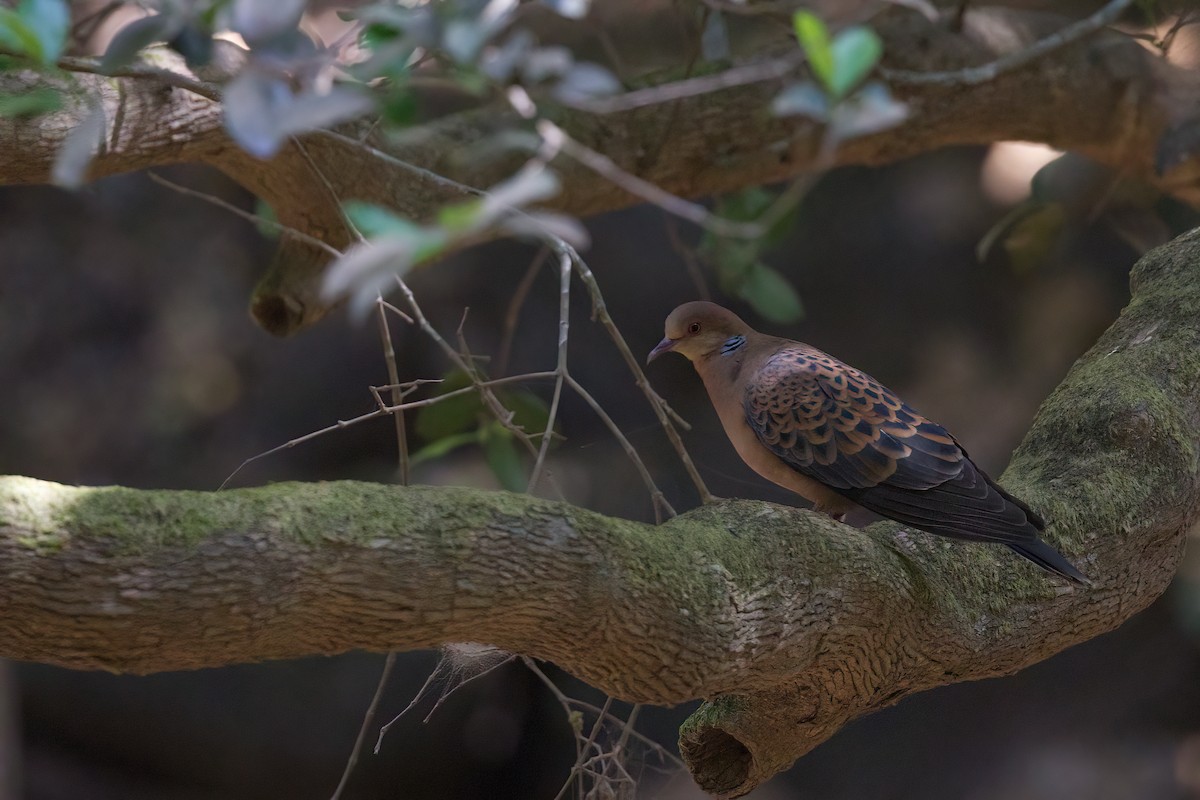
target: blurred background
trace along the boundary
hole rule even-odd
[[[719,265],[696,231],[645,206],[588,220],[593,243],[586,256],[631,347],[640,357],[660,339],[664,316],[677,304],[709,293],[764,330],[809,342],[873,374],[957,435],[986,470],[999,474],[1046,396],[1128,300],[1128,271],[1140,253],[1200,223],[1198,215],[1083,162],[1035,146],[1004,142],[990,147],[948,150],[881,169],[844,168],[824,176],[799,208],[793,229],[762,254],[794,289],[803,311],[796,323],[771,323],[743,300],[722,295]],[[67,483],[214,490],[248,457],[375,407],[368,387],[388,382],[376,324],[336,315],[290,340],[273,339],[253,325],[246,311],[250,291],[272,257],[273,241],[251,223],[134,174],[105,180],[72,194],[51,188],[0,188],[0,470]],[[1117,631],[1008,678],[944,687],[856,722],[751,796],[757,799],[1165,800],[1200,796],[1200,567],[1192,562],[1162,600]],[[382,654],[353,655],[139,677],[77,672],[36,664],[0,663],[0,800],[328,798],[337,785],[383,664]],[[365,752],[345,791],[346,798],[554,798],[575,759],[574,735],[563,708],[535,674],[510,663],[456,691],[426,723],[431,696],[391,728],[378,755]],[[536,248],[498,241],[413,273],[409,281],[432,323],[451,337],[469,308],[463,330],[475,353],[491,355],[492,376],[553,368],[556,347],[557,277],[546,266],[533,276],[505,357],[503,332]],[[590,303],[575,285],[570,347],[572,371],[626,432],[677,510],[696,505],[694,491],[606,334],[589,321]],[[652,521],[649,498],[612,436],[584,403],[566,394],[551,467],[571,501],[604,513]],[[320,437],[246,466],[234,486],[286,480],[398,480],[393,423],[379,420]],[[689,364],[664,358],[648,372],[657,390],[695,427],[684,439],[714,494],[794,503],[794,498],[750,474],[729,446]],[[498,487],[480,448],[470,444],[416,468],[415,482]],[[641,779],[640,797],[678,800],[701,797],[688,778],[638,744],[629,768]],[[403,653],[381,701],[376,728],[406,707],[437,663],[436,653]],[[427,339],[399,321],[393,323],[401,380],[441,377],[449,366]],[[165,177],[254,211],[255,199],[213,170],[181,167],[161,171]],[[641,709],[637,729],[674,752],[676,729],[693,707]],[[602,695],[543,664],[564,693],[600,705]],[[1172,55],[1186,63],[1198,50],[1186,31]],[[550,386],[534,385],[532,393],[548,401]]]

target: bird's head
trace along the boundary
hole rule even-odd
[[[749,334],[752,330],[745,322],[732,312],[711,302],[695,301],[678,306],[668,317],[665,324],[665,337],[648,355],[647,364],[665,352],[677,352],[694,361],[722,348],[733,338]]]

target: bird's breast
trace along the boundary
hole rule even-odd
[[[742,460],[760,476],[824,508],[853,505],[824,485],[798,472],[764,446],[746,420],[745,401],[745,385],[717,371],[722,367],[732,372],[737,369],[731,364],[715,364],[706,369],[698,369],[714,408],[731,443]]]

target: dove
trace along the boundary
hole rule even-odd
[[[737,453],[759,475],[811,501],[815,510],[839,519],[856,506],[921,530],[951,538],[1003,544],[1045,570],[1081,585],[1092,585],[1086,577],[1038,535],[1046,528],[1043,518],[981,471],[950,432],[915,411],[872,377],[807,344],[758,333],[732,312],[714,303],[699,301],[681,305],[666,318],[664,339],[649,353],[647,364],[668,351],[682,354],[692,362]]]

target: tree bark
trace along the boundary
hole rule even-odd
[[[715,503],[655,527],[523,495],[455,488],[395,487],[359,483],[289,484],[216,493],[68,487],[21,477],[0,478],[0,656],[81,668],[143,673],[365,649],[385,652],[474,640],[556,663],[619,699],[660,704],[710,699],[681,729],[681,749],[700,787],[723,798],[741,795],[787,766],[851,719],[928,687],[1011,673],[1119,625],[1163,592],[1176,569],[1200,496],[1200,229],[1143,257],[1132,274],[1133,300],[1045,403],[1004,477],[1004,484],[1051,520],[1046,536],[1096,582],[1092,589],[1072,589],[998,547],[942,540],[886,522],[858,531],[806,510],[746,501]]]
[[[1058,16],[998,9],[971,10],[962,32],[897,6],[873,21],[885,41],[885,65],[895,93],[909,103],[912,115],[898,128],[844,143],[835,154],[834,164],[881,164],[947,146],[1019,139],[1079,151],[1136,179],[1145,179],[1191,204],[1200,204],[1200,160],[1192,154],[1200,74],[1173,67],[1125,35],[1109,32],[1060,48],[1026,65],[977,84],[949,75],[928,83],[911,74],[962,70],[1019,50],[1070,22]],[[111,78],[76,74],[78,85],[102,100],[109,126],[106,146],[92,165],[93,177],[182,162],[200,162],[219,168],[272,206],[281,222],[340,248],[350,240],[338,207],[341,200],[360,199],[383,203],[415,218],[426,218],[446,202],[461,199],[461,185],[484,189],[510,174],[521,155],[496,156],[495,132],[528,127],[501,99],[439,118],[392,142],[366,135],[366,126],[346,126],[347,140],[319,132],[302,137],[270,161],[258,161],[235,146],[224,133],[218,104],[185,88],[173,88],[154,76]],[[546,105],[542,110],[582,143],[604,153],[622,168],[677,195],[697,197],[785,179],[812,168],[821,130],[809,120],[771,117],[768,108],[782,81],[772,80],[604,115]],[[251,309],[264,328],[285,335],[317,321],[330,309],[318,292],[326,254],[286,235],[274,264],[255,294]],[[59,113],[35,119],[0,119],[0,183],[46,182],[62,140],[89,110],[82,99]],[[550,205],[573,214],[585,215],[627,206],[637,199],[571,160],[558,159],[565,189]],[[662,85],[689,74],[714,73],[716,65],[700,64],[685,71],[687,53],[681,51],[679,64],[632,78],[642,85]],[[794,41],[774,35],[777,25],[747,46],[759,60],[797,52]],[[0,77],[0,91],[21,91],[48,79],[31,72]],[[668,31],[679,22],[654,24]]]

